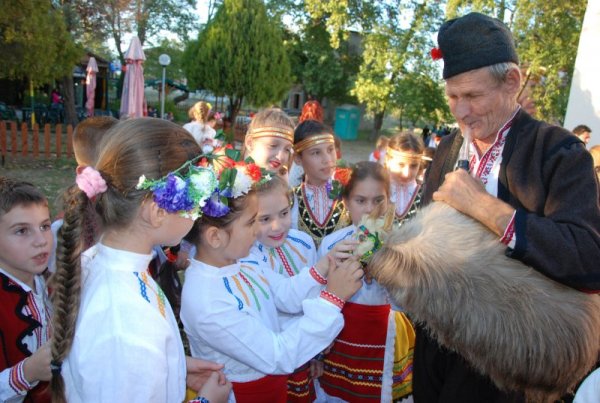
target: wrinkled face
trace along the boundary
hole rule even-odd
[[[0,216],[0,267],[15,277],[32,287],[34,275],[42,273],[47,267],[49,258],[53,245],[53,237],[48,207],[44,204],[32,204],[13,207],[9,212]]]
[[[258,196],[257,231],[257,240],[267,247],[275,248],[281,246],[285,241],[291,225],[290,205],[288,196],[278,189],[272,191]]]
[[[306,181],[315,184],[320,184],[324,183],[331,178],[334,172],[336,160],[336,151],[333,143],[323,143],[312,146],[306,149],[296,156],[296,162],[302,166],[305,174]]]
[[[450,109],[463,133],[469,133],[472,139],[490,142],[494,140],[498,132],[516,107],[514,87],[521,84],[518,79],[509,79],[500,84],[495,81],[486,67],[461,73],[446,80],[446,87],[445,91]]]
[[[241,215],[227,226],[223,231],[227,231],[229,239],[223,253],[224,263],[228,265],[235,263],[237,260],[248,256],[251,247],[254,243],[256,239],[256,220],[258,207],[257,196],[253,194],[247,197],[245,206]]]
[[[258,166],[273,172],[278,172],[282,165],[289,167],[291,160],[293,145],[290,141],[277,137],[260,137],[253,139],[249,139],[246,145],[248,150],[248,154],[255,162]]]
[[[383,212],[387,208],[388,198],[387,188],[386,190],[384,183],[373,178],[368,177],[355,184],[348,197],[344,199],[344,203],[349,212],[353,224],[357,225],[365,214],[369,214],[376,208],[381,205]]]
[[[416,158],[417,154],[414,154],[415,157],[410,157],[412,151],[404,151],[401,153],[396,153],[390,150],[390,152],[386,152],[385,160],[385,164],[394,182],[398,182],[403,184],[407,184],[417,179],[421,165],[421,161]],[[400,154],[410,154],[407,156]]]

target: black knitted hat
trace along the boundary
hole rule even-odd
[[[512,35],[506,25],[499,20],[479,13],[471,13],[462,17],[446,21],[439,30],[437,39],[441,55],[444,61],[443,78],[446,79],[464,72],[503,62],[513,62],[518,64],[518,59]]]

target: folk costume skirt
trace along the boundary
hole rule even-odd
[[[322,388],[328,395],[353,403],[372,402],[389,402],[403,398],[412,392],[412,359],[415,335],[412,325],[405,315],[391,310],[390,305],[371,306],[347,302],[342,311],[345,321],[344,327],[325,359],[324,373],[319,381]]]

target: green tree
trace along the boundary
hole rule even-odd
[[[347,102],[349,92],[360,63],[360,55],[353,54],[352,50],[348,41],[341,41],[339,49],[332,49],[330,42],[330,35],[323,24],[309,20],[298,34],[287,33],[290,37],[286,42],[292,67],[292,72],[297,83],[301,84],[308,95],[312,98],[322,102],[324,98],[332,99],[341,102]]]
[[[0,77],[15,79],[28,79],[32,96],[35,85],[50,83],[66,74],[70,74],[74,65],[81,55],[81,49],[76,46],[66,29],[61,9],[54,7],[51,2],[42,0],[18,0],[3,2],[0,18],[0,53],[4,56],[0,66]]]
[[[171,58],[171,62],[167,68],[167,72],[168,78],[180,81],[182,81],[186,78],[183,65],[184,44],[178,41],[166,39],[162,39],[158,46],[146,49],[144,51],[147,60],[144,63],[144,75],[146,79],[157,79],[162,78],[162,66],[159,64],[158,59],[161,54],[167,54]]]
[[[438,5],[430,2],[407,2],[399,0],[382,4],[378,20],[371,31],[364,34],[363,53],[363,62],[360,68],[353,91],[359,101],[365,103],[367,112],[374,116],[374,125],[371,137],[376,138],[382,125],[385,114],[395,109],[403,111],[406,105],[413,104],[418,98],[403,89],[415,87],[411,80],[426,76],[435,77],[436,72],[428,52],[434,45],[431,37],[441,22],[441,12]],[[420,109],[423,116],[429,111],[439,110],[443,106],[432,103],[441,97],[433,95],[427,102],[420,105]],[[430,89],[441,91],[439,87],[429,85]],[[427,83],[421,80],[416,83]]]
[[[278,22],[271,19],[267,14],[264,3],[260,0],[225,0],[214,17],[199,35],[197,40],[188,44],[184,56],[184,65],[191,88],[195,87],[209,90],[218,96],[227,96],[229,100],[229,115],[234,122],[243,102],[246,101],[255,106],[262,106],[281,101],[291,84],[291,73],[287,54],[283,45],[282,36]]]

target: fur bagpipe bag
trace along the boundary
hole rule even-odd
[[[547,400],[562,395],[573,388],[597,362],[600,349],[600,295],[585,294],[556,282],[504,254],[505,248],[493,233],[476,221],[441,202],[435,202],[421,210],[414,218],[386,236],[382,248],[369,259],[370,274],[390,292],[390,296],[417,322],[425,322],[429,332],[440,343],[463,356],[478,371],[489,376],[500,389],[522,391],[531,400]]]

